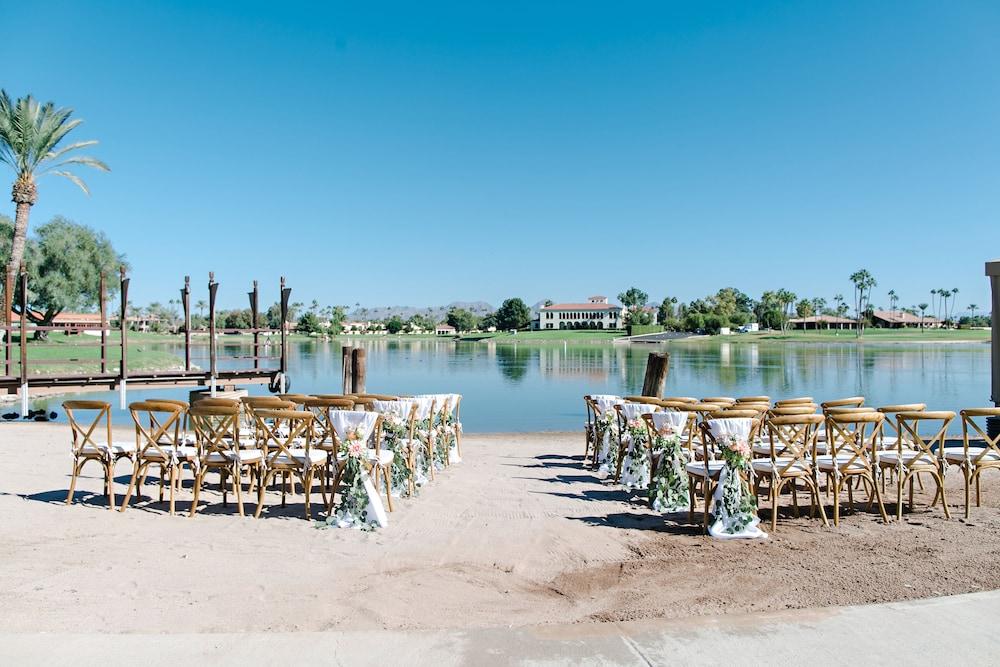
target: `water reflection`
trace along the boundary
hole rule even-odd
[[[339,392],[341,373],[341,346],[347,344],[367,349],[368,391],[391,393],[458,392],[464,394],[463,419],[470,431],[578,430],[581,425],[581,396],[586,393],[634,394],[641,391],[647,353],[664,348],[672,354],[666,393],[695,396],[764,394],[776,397],[807,395],[820,399],[862,394],[874,405],[905,402],[925,402],[932,408],[957,410],[963,407],[988,404],[990,375],[989,345],[977,344],[928,345],[924,344],[879,345],[706,342],[674,343],[661,347],[596,344],[592,345],[460,343],[441,339],[397,340],[361,338],[342,342],[313,340],[291,342],[289,349],[289,373],[294,392]],[[250,346],[225,339],[220,347],[219,369],[246,367]],[[131,401],[150,396],[186,397],[188,389],[130,391]],[[208,348],[195,348],[192,363],[208,368]],[[63,397],[37,401],[35,406],[58,410]],[[117,406],[117,394],[105,393],[104,398]],[[278,347],[272,344],[265,353],[277,357]],[[261,363],[265,367],[277,367],[276,358]],[[164,346],[182,356],[181,346]],[[128,420],[127,414],[115,413],[116,421]],[[267,389],[254,385],[252,393],[264,393]]]

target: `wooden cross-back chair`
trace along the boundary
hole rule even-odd
[[[376,400],[381,400],[375,398],[357,395],[351,397],[354,401],[354,409],[356,410],[371,411],[373,405]]]
[[[946,444],[948,426],[956,415],[950,411],[926,411],[902,411],[895,414],[898,437],[895,450],[882,451],[879,455],[879,466],[883,471],[894,470],[897,477],[897,519],[902,520],[902,501],[903,487],[909,482],[909,507],[912,512],[914,491],[914,477],[925,473],[936,483],[936,491],[931,507],[935,505],[940,497],[946,519],[951,516],[947,505],[944,484],[944,451]],[[930,435],[921,432],[922,425],[930,428]]]
[[[354,399],[342,398],[311,397],[303,402],[303,409],[313,414],[314,419],[313,424],[312,447],[325,452],[326,456],[321,477],[321,488],[324,505],[329,504],[327,494],[330,490],[329,481],[337,478],[336,459],[337,446],[331,419],[332,412],[339,410],[354,410]]]
[[[134,462],[136,451],[135,443],[128,441],[115,442],[112,438],[112,424],[109,403],[95,400],[71,400],[62,403],[71,430],[73,463],[73,468],[66,503],[71,505],[78,476],[84,465],[89,461],[96,461],[102,465],[104,472],[104,491],[107,498],[109,509],[115,509],[114,478],[114,466],[120,459],[125,458]]]
[[[661,399],[657,397],[643,396],[627,396],[623,398],[627,402],[634,403],[651,404],[656,405]]]
[[[371,393],[362,393],[354,395],[358,398],[379,400],[380,401],[388,401],[397,400],[398,396],[394,395]]]
[[[756,396],[749,396],[737,397],[736,400],[737,403],[762,403],[770,405],[771,401],[771,397],[766,395],[760,395]]]
[[[820,406],[825,413],[829,408],[844,407],[863,407],[866,399],[862,396],[855,396],[836,399],[828,400],[821,403]]]
[[[616,483],[620,481],[623,463],[626,453],[626,449],[624,440],[630,420],[629,412],[636,412],[635,419],[641,420],[643,415],[650,412],[654,412],[660,409],[659,401],[652,402],[646,401],[642,402],[630,401],[626,399],[626,402],[614,406],[618,423],[619,444],[618,448],[614,479]],[[645,446],[638,443],[633,443],[632,450],[634,455],[646,455],[648,447],[648,442]]]
[[[853,489],[855,480],[867,486],[870,507],[873,502],[877,502],[880,513],[884,521],[888,521],[877,479],[879,460],[877,451],[880,433],[885,417],[876,411],[829,413],[825,418],[828,453],[816,457],[816,471],[827,475],[831,485],[834,504],[834,526],[839,525],[840,513],[840,496],[843,489],[847,489],[850,508],[854,509]]]
[[[803,404],[815,404],[813,397],[804,396],[802,397],[797,397],[778,400],[774,401],[774,407],[784,407]]]
[[[296,407],[296,409],[301,409],[305,401],[313,397],[309,395],[298,393],[280,393],[275,396],[281,400],[293,403]]]
[[[365,446],[365,451],[361,460],[373,478],[373,483],[377,489],[381,480],[385,490],[387,508],[390,512],[394,511],[391,491],[391,467],[394,456],[390,451],[383,452],[381,448],[383,415],[378,414]],[[335,446],[337,470],[333,485],[333,489],[327,502],[327,513],[332,512],[335,491],[339,486],[348,462],[348,443],[344,441],[343,435],[334,428],[332,434]],[[415,403],[412,407],[414,414],[417,408]],[[434,470],[432,461],[431,470]]]
[[[182,411],[182,416],[178,423],[180,430],[186,433],[188,431],[189,427],[188,411],[190,407],[188,402],[179,399],[157,398],[147,398],[146,402],[165,403],[176,405]],[[180,444],[187,444],[185,443],[180,443],[181,439],[179,436],[177,439]]]
[[[194,516],[197,510],[201,491],[207,472],[214,470],[220,472],[220,483],[223,499],[223,507],[227,505],[228,480],[236,497],[239,515],[245,517],[242,496],[242,476],[245,468],[249,472],[251,484],[256,483],[259,497],[263,488],[264,455],[261,449],[241,449],[240,444],[240,406],[235,402],[230,405],[204,405],[200,402],[189,410],[189,419],[195,434],[200,464],[194,486],[190,516]]]
[[[175,498],[182,466],[188,465],[194,473],[197,462],[197,447],[182,445],[178,442],[179,426],[185,412],[175,403],[148,401],[130,403],[129,408],[135,427],[136,447],[137,454],[128,490],[120,509],[123,513],[127,509],[133,493],[138,493],[139,481],[145,479],[149,466],[154,465],[160,467],[160,502],[163,501],[163,481],[169,474],[169,514],[175,514]]]
[[[717,404],[725,406],[732,406],[737,402],[735,398],[731,397],[711,397],[703,398],[699,401],[700,403]]]
[[[700,485],[702,490],[704,506],[703,511],[703,532],[707,535],[711,499],[725,463],[716,456],[721,452],[720,444],[712,433],[709,422],[715,418],[716,411],[708,414],[698,422],[697,429],[700,435],[701,447],[701,459],[697,461],[692,461],[686,465],[686,471],[689,483],[689,519],[693,524],[696,492],[696,487]],[[761,418],[750,418],[750,427],[748,433],[748,439],[751,443],[758,437],[761,426]]]
[[[981,507],[981,474],[990,469],[1000,469],[1000,434],[990,437],[985,421],[991,418],[1000,418],[1000,407],[962,409],[960,413],[962,423],[963,447],[944,447],[944,455],[946,464],[959,466],[963,473],[965,497],[965,519],[970,517],[970,488],[974,481],[976,489],[976,506]],[[976,444],[970,444],[970,437],[976,438]]]
[[[416,447],[415,432],[417,409],[417,403],[411,399],[402,399],[398,398],[390,401],[384,401],[374,406],[382,417],[381,430],[384,437],[385,413],[382,408],[383,407],[393,411],[404,421],[406,433],[404,437],[406,465],[410,472],[408,479],[408,486],[411,497],[415,493],[417,468],[416,459]]]
[[[283,410],[295,410],[299,407],[292,401],[288,401],[276,396],[246,396],[239,398],[242,408],[241,427],[253,435],[254,440],[263,437],[257,426],[256,411],[260,409]]]
[[[775,531],[777,526],[778,502],[782,489],[787,483],[791,483],[793,510],[795,517],[799,516],[799,507],[797,499],[797,482],[803,482],[810,494],[810,517],[814,517],[817,507],[824,524],[829,525],[823,508],[815,473],[816,447],[817,436],[824,422],[824,417],[818,413],[769,417],[767,421],[767,459],[757,459],[752,462],[755,479],[754,494],[759,495],[761,483],[765,480],[769,482],[768,492],[772,510],[771,519],[771,530]]]
[[[254,414],[258,435],[258,446],[264,451],[264,482],[260,485],[258,505],[255,516],[259,517],[264,507],[266,489],[277,474],[298,478],[302,484],[304,495],[304,512],[307,520],[311,518],[310,496],[313,479],[317,471],[321,472],[327,457],[325,452],[312,447],[314,417],[310,411],[289,409],[254,408]],[[286,504],[287,484],[281,484],[282,506]]]

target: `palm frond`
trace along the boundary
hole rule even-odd
[[[95,158],[87,156],[73,156],[55,164],[45,171],[48,172],[60,167],[72,164],[79,164],[88,166],[102,171],[109,172],[110,170],[106,164]]]
[[[66,178],[78,186],[83,192],[89,196],[90,192],[84,181],[74,174],[68,171],[52,171],[47,173]]]
[[[45,157],[45,161],[51,161],[59,159],[63,155],[71,151],[98,144],[98,140],[83,140],[60,148],[56,150],[51,150]]]

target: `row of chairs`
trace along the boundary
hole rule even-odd
[[[976,506],[981,504],[981,476],[986,470],[1000,468],[1000,436],[989,437],[985,419],[1000,416],[1000,408],[971,408],[960,411],[962,434],[960,445],[948,437],[950,424],[957,417],[953,411],[928,411],[925,404],[890,405],[877,408],[866,406],[864,397],[857,396],[817,403],[809,396],[771,402],[768,396],[691,398],[687,397],[652,398],[631,396],[612,403],[616,412],[616,434],[620,439],[629,416],[639,413],[646,422],[650,458],[655,428],[650,413],[666,409],[689,414],[684,436],[691,461],[686,467],[690,485],[692,521],[697,487],[702,489],[705,508],[703,522],[707,527],[709,502],[723,465],[708,423],[716,419],[750,419],[754,458],[751,463],[754,492],[760,494],[765,485],[772,509],[772,529],[776,528],[778,499],[786,485],[791,491],[794,510],[798,512],[797,494],[800,483],[811,496],[810,510],[827,522],[819,492],[821,475],[833,500],[834,524],[839,526],[841,494],[846,490],[852,508],[854,491],[860,484],[867,491],[869,506],[876,503],[884,520],[889,521],[882,498],[887,480],[895,479],[897,520],[902,518],[903,488],[909,486],[909,507],[913,509],[914,481],[923,488],[922,475],[930,479],[936,487],[932,507],[940,501],[946,517],[950,517],[943,478],[950,465],[961,469],[965,487],[965,516],[969,518],[972,485],[976,487]],[[609,402],[587,396],[586,455],[596,454],[600,406]],[[615,479],[619,480],[624,447],[620,447]]]
[[[129,409],[135,431],[135,441],[113,439],[110,404],[102,401],[68,401],[63,404],[72,433],[73,470],[66,504],[72,502],[77,479],[84,465],[93,460],[104,468],[104,489],[109,509],[115,508],[114,467],[122,458],[131,461],[133,469],[121,512],[144,484],[151,465],[160,469],[160,503],[167,483],[169,490],[169,512],[173,514],[181,473],[186,466],[194,478],[191,517],[198,511],[200,494],[208,472],[218,472],[224,506],[230,489],[235,494],[240,515],[244,515],[242,488],[245,475],[249,492],[257,491],[256,517],[264,508],[265,490],[280,476],[283,507],[297,480],[303,491],[306,518],[311,516],[311,491],[317,481],[329,514],[346,462],[347,441],[354,433],[364,431],[365,449],[363,459],[376,484],[384,485],[388,509],[392,511],[391,471],[396,453],[383,449],[383,412],[391,412],[405,420],[407,437],[403,439],[405,466],[415,467],[419,447],[433,460],[436,428],[449,428],[460,452],[461,426],[458,417],[460,395],[439,395],[417,399],[378,394],[320,395],[285,394],[277,396],[245,397],[239,400],[205,397],[192,404],[172,399],[151,399],[130,404]]]

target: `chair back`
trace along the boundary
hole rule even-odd
[[[722,440],[732,437],[747,441],[748,445],[755,441],[762,422],[759,418],[726,418],[718,419],[713,415],[700,423],[699,428],[702,434],[702,447],[703,459],[708,470],[707,462],[716,458],[716,454],[721,451]]]
[[[298,393],[280,393],[276,395],[280,400],[293,403],[297,408],[301,408],[305,401],[312,397],[312,396]]]
[[[78,456],[88,444],[97,451],[100,443],[94,440],[95,435],[106,438],[105,443],[110,447],[112,441],[110,404],[104,401],[90,400],[69,400],[62,403],[71,431],[72,442],[71,446],[74,456]]]
[[[642,419],[645,423],[647,435],[647,441],[652,450],[657,437],[677,435],[685,445],[690,445],[689,431],[693,429],[696,422],[695,413],[688,413],[677,411],[659,411],[642,414]]]
[[[702,398],[700,402],[702,403],[717,404],[725,406],[730,406],[736,403],[736,399],[731,397],[709,397],[705,398]]]
[[[298,449],[297,445],[301,444],[304,451],[304,461],[310,461],[309,455],[313,439],[313,428],[314,418],[312,412],[287,408],[256,408],[253,413],[256,426],[258,447],[263,450],[268,467],[279,465],[286,468],[295,466],[296,457],[291,450]],[[281,456],[286,457],[279,462]]]
[[[825,418],[827,444],[839,468],[851,469],[855,464],[862,464],[868,471],[872,470],[877,462],[877,451],[885,416],[877,411],[861,411],[859,412],[835,412],[827,414]]]
[[[774,402],[774,407],[785,407],[794,405],[809,404],[815,404],[813,397],[796,397],[794,398],[782,399]]]
[[[957,414],[950,411],[900,411],[895,414],[898,434],[897,451],[902,452],[903,442],[908,443],[919,455],[908,461],[907,466],[912,469],[922,467],[935,467],[944,458],[944,449],[948,426]]]
[[[691,397],[679,396],[674,397],[664,397],[659,400],[662,402],[668,402],[691,403],[696,403],[700,402],[695,398]]]
[[[855,396],[853,397],[849,397],[825,401],[820,404],[824,412],[829,408],[848,407],[862,407],[865,402],[865,397],[861,396]]]
[[[776,406],[769,409],[768,414],[773,417],[781,416],[815,414],[818,407],[816,404],[794,404],[787,406]]]
[[[1000,417],[1000,407],[988,407],[986,408],[970,408],[961,410],[962,427],[963,431],[963,446],[966,460],[977,466],[987,462],[993,467],[1000,467],[1000,434],[991,438],[988,434],[988,429],[985,423],[986,419]],[[982,451],[970,456],[970,432],[978,436],[983,444]]]
[[[238,403],[232,401],[230,405],[205,405],[200,401],[189,409],[189,419],[195,434],[195,440],[198,451],[199,458],[203,460],[213,453],[218,453],[224,456],[229,452],[236,452],[238,457],[240,438],[240,408]]]
[[[771,400],[770,396],[762,395],[757,396],[747,396],[735,398],[737,403],[762,403],[770,405]]]
[[[340,410],[332,413],[330,417],[333,437],[337,452],[352,455],[363,455],[369,441],[374,440],[374,447],[377,452],[380,448],[380,438],[377,432],[381,425],[382,416],[376,412],[368,411],[363,412],[351,410]],[[351,451],[355,444],[361,451]]]
[[[395,395],[380,394],[370,393],[363,393],[361,394],[357,394],[357,398],[369,398],[381,401],[391,401],[395,400],[399,397]]]
[[[901,412],[926,411],[926,404],[922,403],[913,403],[911,404],[898,404],[879,407],[878,411],[886,415],[886,420],[883,425],[881,440],[882,449],[896,448],[896,443],[901,442],[905,445],[909,445],[905,438],[901,438],[898,430],[898,426],[895,415]]]
[[[354,411],[371,411],[374,403],[378,399],[360,396],[356,396],[352,399],[354,402]]]
[[[784,476],[789,472],[795,470],[797,465],[801,468],[810,468],[815,461],[817,437],[825,418],[817,413],[779,416],[770,416],[767,420],[767,429],[771,460],[779,476]]]
[[[180,406],[174,403],[150,401],[132,402],[128,407],[134,422],[136,438],[136,451],[142,456],[153,452],[167,460],[172,460],[172,450],[178,445],[180,421],[185,413]]]
[[[332,446],[333,440],[330,418],[331,412],[337,410],[353,410],[354,399],[308,397],[302,404],[303,409],[312,413],[314,418],[313,429],[314,445],[328,445]]]
[[[657,405],[661,399],[657,397],[641,396],[627,396],[623,399],[629,403],[637,403]]]

